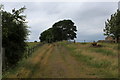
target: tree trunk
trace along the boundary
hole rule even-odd
[[[119,37],[116,37],[115,39],[115,43],[119,43]]]

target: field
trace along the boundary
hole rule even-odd
[[[3,78],[117,78],[118,76],[118,44],[112,43],[98,43],[104,47],[91,47],[91,43],[75,43],[64,41],[62,42],[58,42],[50,44],[45,44],[37,49],[31,56],[26,59],[24,59],[21,61],[20,61],[18,65],[13,69],[8,70],[3,76]],[[29,43],[30,46],[37,44],[35,43]]]
[[[38,42],[27,42],[28,47],[32,47],[40,43]]]

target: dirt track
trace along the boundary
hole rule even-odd
[[[95,73],[93,72],[98,70],[96,69],[86,65],[84,62],[80,61],[79,61],[69,53],[72,53],[65,47],[57,43],[54,44],[47,44],[38,49],[32,56],[33,57],[31,57],[26,60],[26,64],[19,68],[16,73],[8,75],[7,77],[12,78],[10,77],[15,78],[17,77],[18,78],[93,78],[100,77],[100,75],[94,75]]]

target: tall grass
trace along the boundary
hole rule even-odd
[[[89,53],[92,54],[92,52],[96,52],[96,54],[102,54],[102,55],[107,57],[108,56],[116,56],[116,58],[118,54],[113,51],[111,50],[113,49],[106,49],[110,47],[108,46],[109,47],[104,47],[100,48],[102,47],[98,48],[90,47],[91,44],[89,43],[82,44],[80,43],[75,44],[73,43],[71,44],[64,44],[64,45],[68,50],[69,48],[69,52],[70,50],[74,56],[75,54],[77,58],[78,57],[83,61],[87,61],[88,63],[93,63],[92,67],[93,65],[94,67],[94,63],[96,66],[96,63],[98,67],[106,67],[111,64],[111,62],[106,60],[103,60],[99,61],[96,59],[97,60],[96,62],[93,58],[95,57],[93,57],[94,55],[91,57],[87,55],[83,55],[85,54],[81,52],[88,50],[87,51],[87,53],[91,52]],[[118,45],[114,44],[115,45],[112,44],[110,45],[108,42],[108,45],[113,46],[112,45],[115,47]],[[76,49],[79,49],[79,51],[75,52]],[[102,44],[103,46],[105,45],[103,44]],[[105,44],[107,45],[107,43]],[[92,64],[88,64],[90,65]]]
[[[111,56],[117,56],[117,53],[113,52],[112,50],[108,50],[103,48],[90,48],[89,50],[93,52],[100,53],[104,55]]]
[[[99,61],[101,60],[95,60],[95,58],[94,57],[81,54],[82,50],[81,52],[77,52],[77,53],[73,51],[72,52],[72,56],[76,57],[77,60],[85,62],[87,65],[92,67],[99,68],[105,68],[111,65],[111,62],[109,61],[103,60]],[[71,50],[71,49],[70,48],[70,50]]]

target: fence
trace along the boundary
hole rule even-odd
[[[43,43],[39,43],[41,44],[38,44],[32,47],[27,47],[25,54],[25,56],[23,57],[27,58],[39,47],[43,45]]]
[[[3,75],[6,70],[14,68],[17,64],[12,65],[14,66],[9,67],[7,66],[7,62],[6,61],[7,57],[5,57],[5,48],[2,48],[2,69]],[[27,47],[27,49],[24,54],[23,58],[27,58],[36,50],[41,46],[45,44],[42,43],[40,43],[32,47]]]

